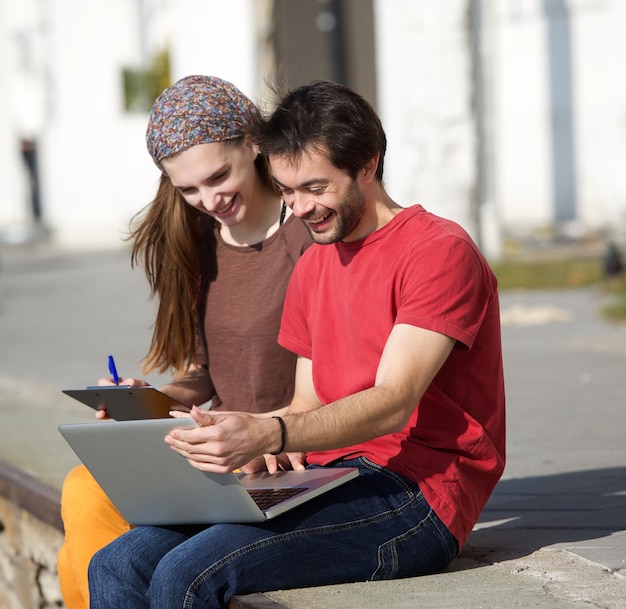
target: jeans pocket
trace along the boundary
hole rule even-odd
[[[373,580],[379,580],[418,576],[436,573],[447,567],[456,555],[456,542],[453,536],[430,509],[428,515],[417,524],[379,546],[378,555],[378,566],[372,577]]]

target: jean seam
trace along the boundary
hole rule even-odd
[[[437,516],[431,508],[432,515],[431,519],[440,536],[447,548],[449,561],[453,560],[459,552],[458,543],[456,539],[453,535]]]
[[[439,519],[431,508],[426,516],[418,524],[399,535],[389,540],[378,548],[378,565],[370,579],[373,581],[378,579],[381,573],[384,579],[393,578],[396,574],[398,566],[397,554],[397,548],[400,542],[403,542],[418,534],[430,524],[437,532],[441,541],[444,545],[447,551],[448,562],[454,558],[457,552],[455,542],[450,543],[452,537],[446,529],[442,532]],[[391,560],[390,571],[386,572],[387,568],[385,556],[385,552],[389,554]]]
[[[370,580],[376,580],[379,573],[384,572],[386,563],[385,553],[388,552],[391,559],[391,570],[387,575],[387,577],[396,573],[398,567],[397,552],[398,543],[410,538],[425,528],[425,524],[430,518],[432,509],[427,516],[414,526],[386,542],[378,548],[378,565],[376,569],[372,574]]]
[[[404,477],[389,469],[379,465],[371,461],[366,457],[359,457],[357,460],[363,467],[381,474],[393,480],[404,488],[407,493],[412,496],[416,495],[421,496],[421,491],[418,486],[417,491],[409,485]]]

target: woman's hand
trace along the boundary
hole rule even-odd
[[[119,378],[119,385],[134,387],[141,387],[148,386],[148,383],[144,379],[124,378]],[[104,420],[109,418],[104,404],[101,404],[96,411],[96,418]],[[102,378],[98,380],[97,386],[114,386],[117,384],[109,378]]]

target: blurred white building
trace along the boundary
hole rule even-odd
[[[0,0],[0,166],[3,187],[0,199],[0,239],[19,241],[47,230],[53,240],[66,247],[119,247],[131,216],[151,200],[159,175],[144,147],[147,113],[124,110],[123,69],[143,67],[159,50],[170,50],[172,80],[191,73],[214,74],[230,80],[257,102],[265,102],[264,80],[278,67],[292,85],[320,77],[343,79],[375,104],[389,137],[384,180],[392,196],[403,206],[419,202],[432,211],[459,221],[472,233],[488,256],[498,256],[503,237],[542,234],[578,236],[601,230],[620,232],[626,220],[626,84],[619,69],[626,52],[626,3],[618,0],[239,0]],[[23,147],[24,142],[36,142],[41,195],[39,216],[35,212]]]

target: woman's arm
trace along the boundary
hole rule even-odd
[[[208,371],[204,366],[191,366],[184,375],[173,381],[161,387],[160,391],[171,397],[181,403],[191,408],[194,405],[199,406],[211,400],[215,395],[215,391],[212,380]]]

